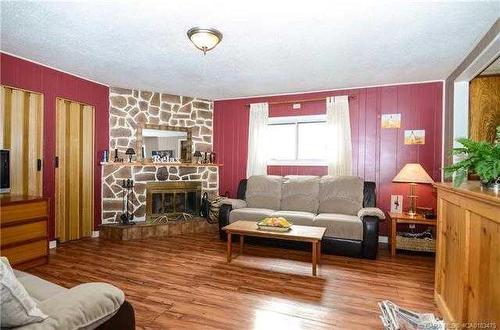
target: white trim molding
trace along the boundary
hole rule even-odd
[[[64,73],[84,80],[97,84],[110,88],[109,84],[103,83],[80,75],[63,70],[59,68],[44,64],[34,60],[27,58],[14,54],[1,50],[0,49],[0,53],[15,57],[44,67]]]

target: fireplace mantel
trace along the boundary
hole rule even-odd
[[[215,164],[209,163],[205,164],[189,163],[185,163],[163,162],[154,163],[140,162],[101,162],[100,165],[105,166],[164,166],[169,167],[167,166],[184,167],[221,167],[224,165],[222,164]]]

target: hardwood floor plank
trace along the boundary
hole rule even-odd
[[[434,258],[427,256],[399,255],[391,258],[387,250],[381,250],[378,260],[369,260],[327,255],[323,254],[316,278],[311,276],[311,252],[265,247],[245,244],[245,255],[239,255],[228,265],[226,258],[226,244],[218,239],[217,235],[209,233],[188,235],[138,241],[110,241],[99,239],[87,239],[66,243],[51,253],[50,263],[30,270],[34,274],[68,288],[89,281],[102,281],[111,283],[122,289],[135,309],[138,329],[259,329],[267,328],[310,329],[381,329],[377,302],[387,299],[418,311],[437,313],[433,300]]]

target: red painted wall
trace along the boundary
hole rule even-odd
[[[53,240],[55,236],[54,207],[55,177],[54,159],[55,155],[55,116],[56,96],[95,106],[95,136],[94,199],[94,228],[98,228],[101,222],[101,170],[99,163],[102,151],[108,149],[109,145],[109,87],[95,83],[9,55],[0,53],[0,84],[42,93],[44,97],[44,130],[43,153],[43,195],[50,198],[50,212],[49,227],[50,239]]]
[[[220,193],[229,192],[231,196],[235,196],[239,180],[246,177],[247,148],[248,138],[248,103],[286,101],[320,98],[331,96],[344,95],[355,96],[349,100],[353,151],[353,174],[362,177],[367,181],[375,181],[377,185],[378,206],[384,210],[390,210],[390,194],[404,194],[404,207],[408,207],[408,185],[392,183],[392,179],[406,163],[419,162],[436,181],[441,180],[442,110],[442,98],[443,86],[441,82],[428,83],[327,91],[323,92],[219,101],[214,102],[214,152],[217,153],[218,161],[224,165],[220,170]],[[326,101],[303,102],[301,110],[292,110],[292,104],[270,105],[270,116],[308,115],[325,113]],[[327,167],[297,166],[268,166],[268,174],[283,175],[327,175]],[[426,129],[425,145],[404,145],[404,129]],[[383,113],[401,113],[401,129],[381,129],[380,120]],[[420,206],[435,207],[436,199],[431,186],[419,185],[418,190]],[[381,232],[386,233],[386,227],[384,222],[381,227]]]

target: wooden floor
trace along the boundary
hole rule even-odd
[[[433,285],[434,257],[403,255],[391,258],[387,250],[382,250],[377,260],[370,260],[324,255],[316,278],[311,276],[310,252],[246,245],[245,255],[236,257],[230,265],[226,264],[225,245],[213,234],[195,234],[164,239],[150,239],[141,241],[115,242],[98,239],[90,239],[67,243],[52,252],[49,264],[29,270],[34,274],[67,287],[90,281],[102,281],[111,283],[121,288],[135,309],[138,329],[330,329],[380,329],[377,302],[384,299],[424,312],[437,312],[433,303]]]

